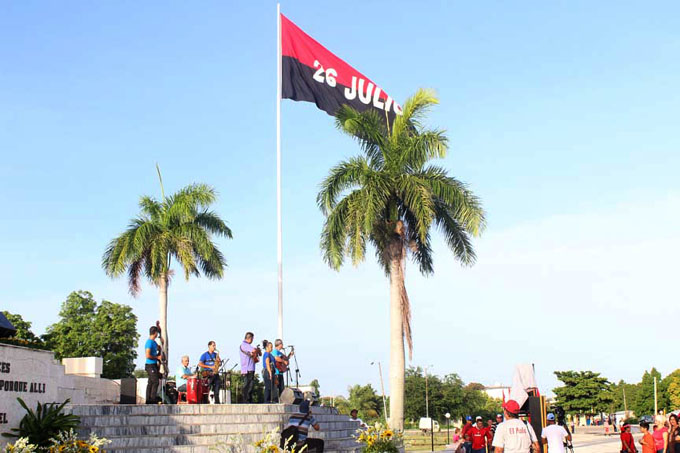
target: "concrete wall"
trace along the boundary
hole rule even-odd
[[[6,432],[18,425],[25,412],[16,399],[21,398],[29,408],[35,409],[38,402],[45,403],[57,402],[61,403],[68,399],[75,404],[105,404],[118,403],[120,399],[119,384],[107,379],[66,374],[64,365],[55,359],[53,352],[36,350],[18,346],[0,344],[0,432]],[[8,440],[0,436],[0,445],[4,445]]]
[[[62,365],[64,365],[66,374],[75,375],[98,378],[103,374],[103,359],[99,357],[82,357],[78,358],[62,358]]]

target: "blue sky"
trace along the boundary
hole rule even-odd
[[[510,383],[514,363],[534,362],[544,391],[554,387],[553,369],[593,369],[612,379],[636,380],[653,365],[666,374],[677,366],[669,353],[677,314],[676,257],[680,251],[679,117],[680,109],[680,8],[676,2],[372,2],[283,2],[282,11],[301,28],[401,101],[419,87],[436,88],[442,103],[430,115],[430,125],[447,129],[452,148],[441,164],[476,191],[488,212],[488,229],[477,243],[479,261],[474,268],[461,268],[437,239],[434,277],[424,278],[407,266],[407,285],[413,305],[414,365],[433,365],[434,374],[458,373],[467,381]],[[234,241],[219,241],[230,265],[223,281],[175,279],[170,290],[171,360],[190,353],[193,364],[210,338],[234,362],[244,331],[254,330],[257,342],[276,335],[275,125],[275,3],[271,2],[97,2],[67,3],[25,1],[0,4],[0,251],[0,306],[32,321],[38,334],[56,319],[60,304],[71,290],[88,289],[98,297],[133,306],[142,332],[157,318],[157,292],[148,284],[136,300],[128,295],[125,280],[109,280],[99,266],[104,247],[136,213],[140,194],[160,195],[153,164],[160,163],[168,192],[193,182],[211,183],[221,194],[216,209],[234,229]],[[314,202],[319,184],[333,163],[359,152],[353,142],[336,131],[330,117],[309,103],[282,102],[286,340],[298,347],[303,382],[318,377],[323,393],[342,393],[353,383],[380,383],[372,360],[388,361],[388,283],[371,258],[359,267],[333,272],[323,264],[317,243],[323,219]]]

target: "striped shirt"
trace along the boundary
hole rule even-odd
[[[293,415],[289,418],[288,423],[286,427],[294,426],[298,428],[298,442],[304,442],[307,438],[310,426],[316,425],[318,423],[315,419],[311,414],[307,416],[307,418],[302,421],[306,414],[299,413]]]

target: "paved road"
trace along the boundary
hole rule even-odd
[[[618,434],[615,436],[605,437],[604,435],[582,434],[576,433],[573,438],[574,452],[577,453],[619,453],[621,444]],[[636,444],[639,450],[642,448],[639,444],[640,435],[634,435]]]
[[[574,453],[620,453],[620,445],[621,445],[618,434],[615,436],[606,437],[601,434],[596,434],[578,433],[573,436]],[[639,444],[640,434],[634,435],[636,444],[638,451],[642,450]],[[447,452],[453,453],[453,450],[444,450]]]

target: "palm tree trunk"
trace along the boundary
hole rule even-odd
[[[165,356],[169,358],[169,348],[167,324],[167,312],[168,298],[167,293],[169,281],[167,274],[164,274],[159,281],[159,312],[161,329],[162,331],[161,336],[164,347]],[[166,368],[166,374],[168,371]]]
[[[390,396],[390,415],[389,422],[391,429],[403,431],[404,413],[404,395],[405,361],[402,303],[401,293],[404,282],[404,277],[402,264],[403,258],[401,251],[401,245],[397,244],[394,248],[390,264],[390,359],[389,374]]]

